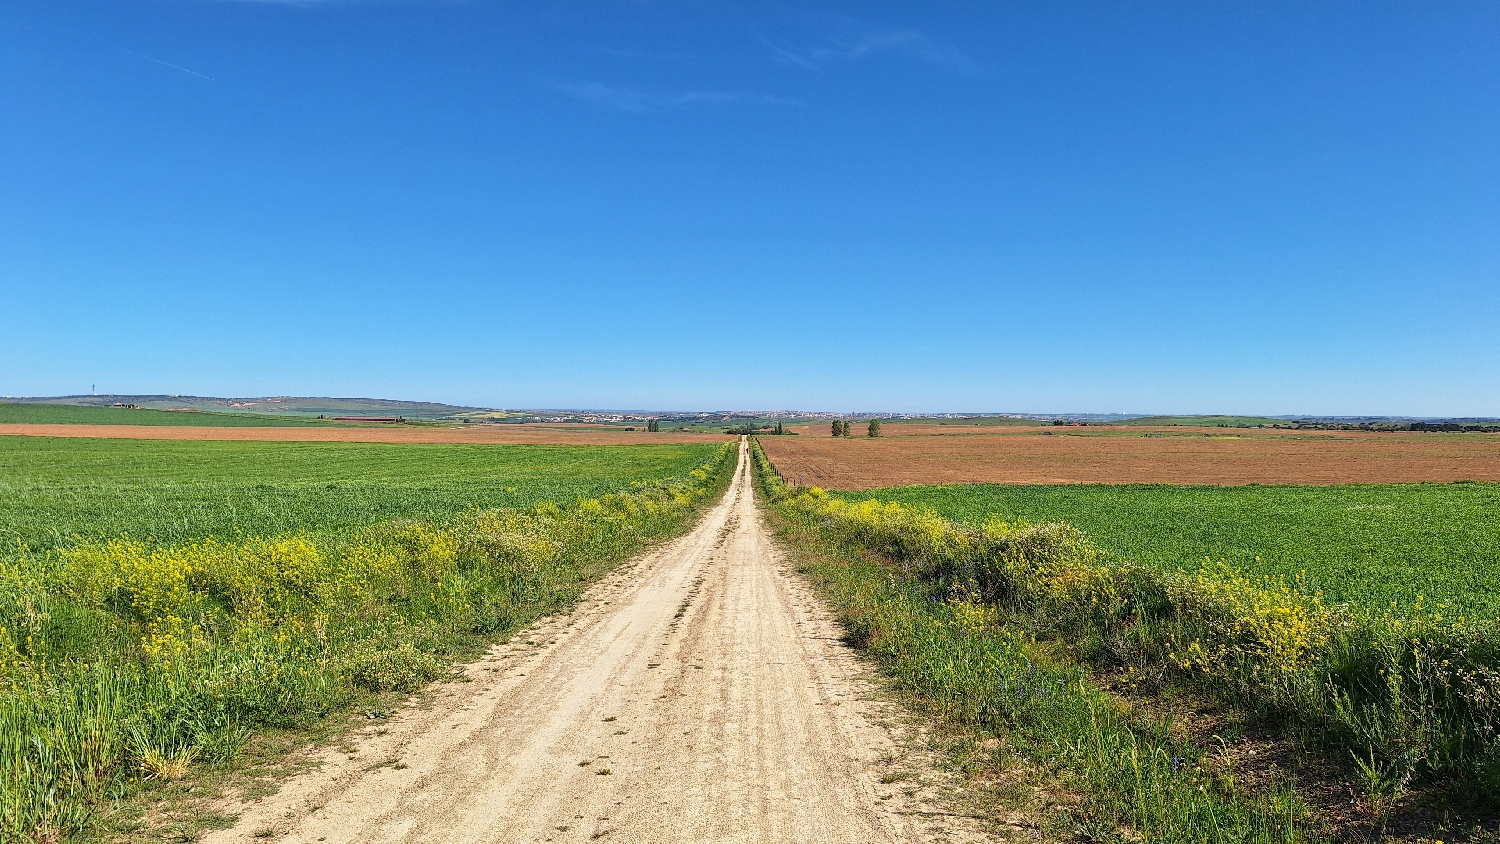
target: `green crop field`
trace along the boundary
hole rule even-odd
[[[123,535],[151,543],[178,543],[211,536],[267,535],[300,530],[329,531],[398,518],[434,518],[477,507],[528,507],[544,501],[569,501],[625,488],[634,480],[658,480],[681,475],[708,458],[718,444],[584,446],[156,441],[22,437],[0,437],[0,544],[38,549],[61,546],[75,537],[105,539]]]
[[[101,827],[100,808],[149,784],[181,779],[196,764],[228,762],[264,726],[299,728],[362,700],[379,707],[446,674],[451,662],[543,615],[564,608],[595,578],[651,542],[685,530],[698,504],[723,485],[734,462],[729,444],[587,446],[206,442],[0,437],[0,840],[60,840]]]
[[[1323,486],[1180,487],[1147,485],[1004,486],[1000,485],[906,486],[843,495],[850,500],[876,499],[930,507],[953,520],[977,525],[992,517],[1035,522],[1064,521],[1082,530],[1114,558],[1139,564],[1195,572],[1206,560],[1223,561],[1248,573],[1295,576],[1304,572],[1309,589],[1322,590],[1330,603],[1346,602],[1371,608],[1408,608],[1423,594],[1429,606],[1444,601],[1462,612],[1494,614],[1500,607],[1500,484],[1460,483]]]
[[[57,404],[0,402],[0,424],[89,424],[222,427],[291,427],[326,426],[343,427],[350,424],[266,414],[237,414],[190,411],[173,411],[118,407],[92,407]]]

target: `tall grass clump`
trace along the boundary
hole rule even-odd
[[[920,511],[867,506],[857,512],[817,490],[787,487],[759,450],[754,451],[763,491],[775,504],[780,529],[794,536],[794,546],[815,549],[805,571],[818,581],[857,642],[925,706],[950,723],[1004,737],[1012,752],[1054,770],[1064,785],[1082,795],[1082,800],[1061,810],[1058,821],[1070,832],[1094,840],[1134,840],[1186,842],[1287,842],[1307,840],[1305,808],[1283,789],[1248,797],[1237,792],[1231,779],[1203,764],[1200,752],[1158,723],[1133,714],[1093,683],[1083,670],[1045,657],[1025,630],[1004,623],[1004,612],[977,591],[929,574],[964,561],[973,551],[975,537],[954,533],[942,519]],[[1017,537],[1018,546],[1045,557],[1057,537],[1051,528]]]
[[[384,522],[336,537],[303,533],[153,547],[125,538],[15,555],[0,565],[0,840],[54,841],[85,827],[100,801],[138,779],[180,779],[196,761],[228,759],[259,726],[294,726],[350,702],[361,690],[409,692],[447,673],[453,657],[480,640],[500,637],[575,600],[587,583],[650,542],[684,530],[701,501],[725,484],[735,447],[731,444],[678,480],[635,484],[629,491],[532,508],[470,511],[447,519]]]
[[[1126,683],[1146,691],[1176,685],[1230,702],[1282,725],[1350,771],[1372,800],[1392,803],[1419,783],[1492,798],[1500,792],[1500,634],[1494,621],[1447,617],[1419,606],[1396,615],[1329,603],[1295,579],[1247,576],[1227,566],[1208,566],[1191,573],[1136,566],[1105,556],[1077,530],[1065,524],[992,521],[978,526],[953,523],[929,509],[871,500],[850,503],[817,490],[787,487],[759,451],[755,453],[768,495],[839,544],[876,554],[894,565],[901,582],[918,584],[931,595],[991,608],[1006,628],[1061,645],[1074,656],[1124,677]]]

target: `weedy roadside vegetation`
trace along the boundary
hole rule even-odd
[[[848,506],[817,489],[787,487],[758,448],[753,452],[763,493],[773,502],[776,527],[792,546],[807,550],[803,570],[820,588],[859,645],[878,659],[885,671],[923,707],[951,726],[999,738],[1011,760],[1054,771],[1062,789],[1082,795],[1077,801],[1063,801],[1049,819],[1059,833],[1094,840],[1140,840],[1182,842],[1291,842],[1307,840],[1306,811],[1293,794],[1274,789],[1249,797],[1201,764],[1202,752],[1172,734],[1163,724],[1137,715],[1114,700],[1080,668],[1051,659],[1026,632],[1006,623],[1000,609],[976,595],[924,577],[907,563],[901,548],[875,547],[844,518]],[[934,516],[905,525],[901,533],[906,552],[941,540],[945,524]]]
[[[1203,762],[1204,752],[1173,736],[1166,723],[1106,692],[1101,676],[1117,677],[1149,695],[1173,688],[1226,702],[1286,729],[1350,774],[1377,831],[1408,792],[1421,787],[1481,800],[1500,794],[1500,639],[1493,623],[1406,611],[1400,616],[1329,604],[1291,579],[1247,576],[1224,566],[1191,573],[1134,566],[1108,557],[1068,524],[991,521],[978,526],[951,522],[929,509],[873,500],[849,502],[816,489],[787,487],[758,448],[754,453],[763,487],[785,529],[829,552],[809,573],[824,584],[853,632],[905,686],[932,703],[946,718],[995,730],[1026,756],[1053,765],[1084,800],[1061,814],[1066,822],[1099,835],[1113,823],[1149,840],[1298,840],[1318,834],[1320,826],[1284,781],[1265,782],[1248,794]]]
[[[1457,483],[1201,486],[1086,484],[1044,485],[965,484],[906,486],[833,494],[851,503],[870,498],[933,510],[951,520],[979,528],[994,518],[1035,523],[1064,522],[1082,530],[1109,560],[1189,574],[1223,562],[1251,578],[1286,578],[1308,592],[1321,592],[1324,603],[1350,605],[1369,612],[1479,617],[1500,615],[1500,583],[1495,566],[1500,554],[1500,483]]]
[[[58,841],[86,828],[100,804],[128,793],[141,779],[180,779],[197,762],[232,758],[258,727],[292,727],[345,706],[364,690],[408,692],[448,673],[453,656],[475,641],[503,638],[518,627],[573,602],[587,583],[652,541],[675,534],[690,524],[698,504],[726,483],[735,448],[728,443],[683,478],[634,483],[627,491],[527,508],[469,510],[446,518],[384,521],[344,532],[290,534],[152,546],[125,537],[19,550],[0,563],[0,840]]]

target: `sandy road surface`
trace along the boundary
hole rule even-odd
[[[359,752],[322,751],[321,769],[289,780],[277,795],[226,809],[243,812],[236,826],[205,839],[219,843],[281,840],[289,842],[708,842],[879,842],[974,839],[960,819],[932,810],[921,791],[880,782],[909,761],[871,694],[862,661],[838,640],[838,630],[797,578],[784,570],[759,517],[743,449],[732,489],[691,534],[637,560],[596,586],[577,610],[526,632],[467,669],[472,683],[447,683],[430,708],[408,707],[381,733],[373,724],[358,737]]]

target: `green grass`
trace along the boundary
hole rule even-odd
[[[797,549],[799,567],[840,615],[855,639],[880,662],[899,688],[916,697],[922,710],[983,748],[992,737],[1000,746],[986,752],[987,779],[1002,771],[1028,765],[1055,771],[1053,787],[1082,797],[1047,810],[1032,806],[1059,837],[1083,841],[1224,842],[1297,842],[1311,839],[1304,809],[1295,795],[1276,787],[1257,795],[1245,795],[1211,759],[1212,753],[1174,735],[1164,722],[1132,713],[1112,701],[1081,669],[1048,659],[1022,631],[975,621],[981,612],[971,606],[943,601],[934,590],[895,577],[894,567],[854,545],[830,539],[808,515],[782,510],[773,521],[783,542]]]
[[[342,427],[346,424],[265,414],[237,414],[156,410],[143,408],[101,407],[35,403],[0,402],[0,424],[88,424],[216,427]]]
[[[175,544],[203,538],[270,535],[294,531],[336,531],[398,518],[439,518],[477,507],[531,507],[543,501],[567,502],[628,487],[632,481],[653,481],[682,475],[706,459],[719,444],[588,446],[221,442],[0,437],[0,545],[38,550],[63,546],[80,538],[103,539],[126,535],[149,544]]]
[[[734,462],[731,444],[593,447],[174,442],[0,437],[0,514],[10,549],[0,552],[0,841],[60,841],[101,829],[97,813],[157,782],[189,776],[202,765],[228,766],[251,735],[266,728],[304,729],[373,696],[382,707],[448,673],[451,663],[576,600],[590,582],[650,543],[680,533],[727,482]]]
[[[1005,486],[1001,485],[911,486],[840,494],[850,500],[876,499],[929,507],[956,521],[977,525],[992,517],[1035,522],[1064,521],[1082,530],[1112,557],[1144,566],[1193,572],[1207,559],[1225,562],[1248,573],[1294,576],[1304,572],[1310,589],[1322,590],[1328,603],[1348,603],[1370,609],[1408,608],[1423,594],[1429,606],[1443,601],[1465,613],[1494,615],[1500,608],[1500,484],[1458,483],[1324,486],[1181,487],[1146,485]]]

